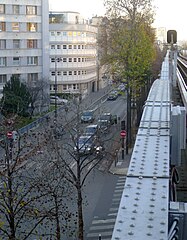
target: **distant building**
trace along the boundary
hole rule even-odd
[[[2,92],[3,87],[7,81],[9,81],[12,75],[16,75],[23,81],[33,84],[38,80],[45,79],[47,81],[49,74],[49,36],[48,38],[49,31],[48,16],[49,12],[48,7],[48,0],[29,0],[13,1],[1,0],[0,5],[0,91]]]
[[[160,28],[155,28],[156,40],[162,44],[165,44],[167,41],[167,33],[166,28],[162,27],[158,27]]]
[[[49,17],[50,58],[50,91],[52,94],[56,92],[61,93],[79,94],[83,97],[91,92],[98,90],[97,63],[97,27],[92,25],[86,20],[82,18],[78,12],[73,12],[50,12]],[[57,89],[55,89],[57,85]]]

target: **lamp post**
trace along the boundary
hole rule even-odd
[[[57,59],[55,55],[55,121],[57,121]]]
[[[59,62],[63,60],[59,57],[56,57],[55,55],[55,121],[57,121],[57,114],[58,116],[57,109],[57,85],[58,87],[57,82],[57,62]]]

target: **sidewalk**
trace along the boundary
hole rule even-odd
[[[130,162],[133,149],[129,149],[128,154],[127,156],[125,152],[124,155],[124,159],[122,159],[122,153],[120,148],[120,151],[118,153],[118,161],[112,163],[111,168],[110,166],[109,172],[115,175],[125,175],[126,177],[128,170],[128,169]]]

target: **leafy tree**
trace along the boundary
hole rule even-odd
[[[151,4],[152,0],[106,0],[105,4],[108,10],[108,14],[107,34],[108,41],[106,54],[104,56],[104,63],[108,63],[110,73],[113,75],[114,79],[119,79],[122,81],[126,82],[127,90],[127,145],[126,149],[128,149],[128,144],[131,144],[131,105],[132,100],[138,105],[137,109],[142,109],[140,103],[142,104],[141,96],[145,95],[144,89],[150,76],[152,65],[155,58],[154,33],[151,24],[153,21],[153,13]],[[136,111],[139,115],[136,119],[140,117],[140,111]]]
[[[29,105],[31,101],[31,97],[28,89],[26,85],[20,81],[20,79],[13,75],[10,80],[5,85],[3,89],[3,96],[1,101],[2,109],[2,113],[6,116],[11,114],[13,115],[18,114],[16,115],[24,116],[28,115],[28,111]]]

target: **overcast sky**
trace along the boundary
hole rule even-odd
[[[153,4],[155,7],[155,11],[156,13],[154,26],[157,27],[165,27],[167,31],[173,29],[177,31],[179,40],[186,40],[187,42],[187,28],[186,24],[187,8],[187,0],[176,0],[178,1],[170,0],[153,0]],[[104,15],[105,11],[105,9],[103,5],[103,0],[49,0],[49,6],[50,10],[55,11],[75,11],[80,13],[83,17],[87,18],[91,18],[91,17],[96,15],[100,16]]]

